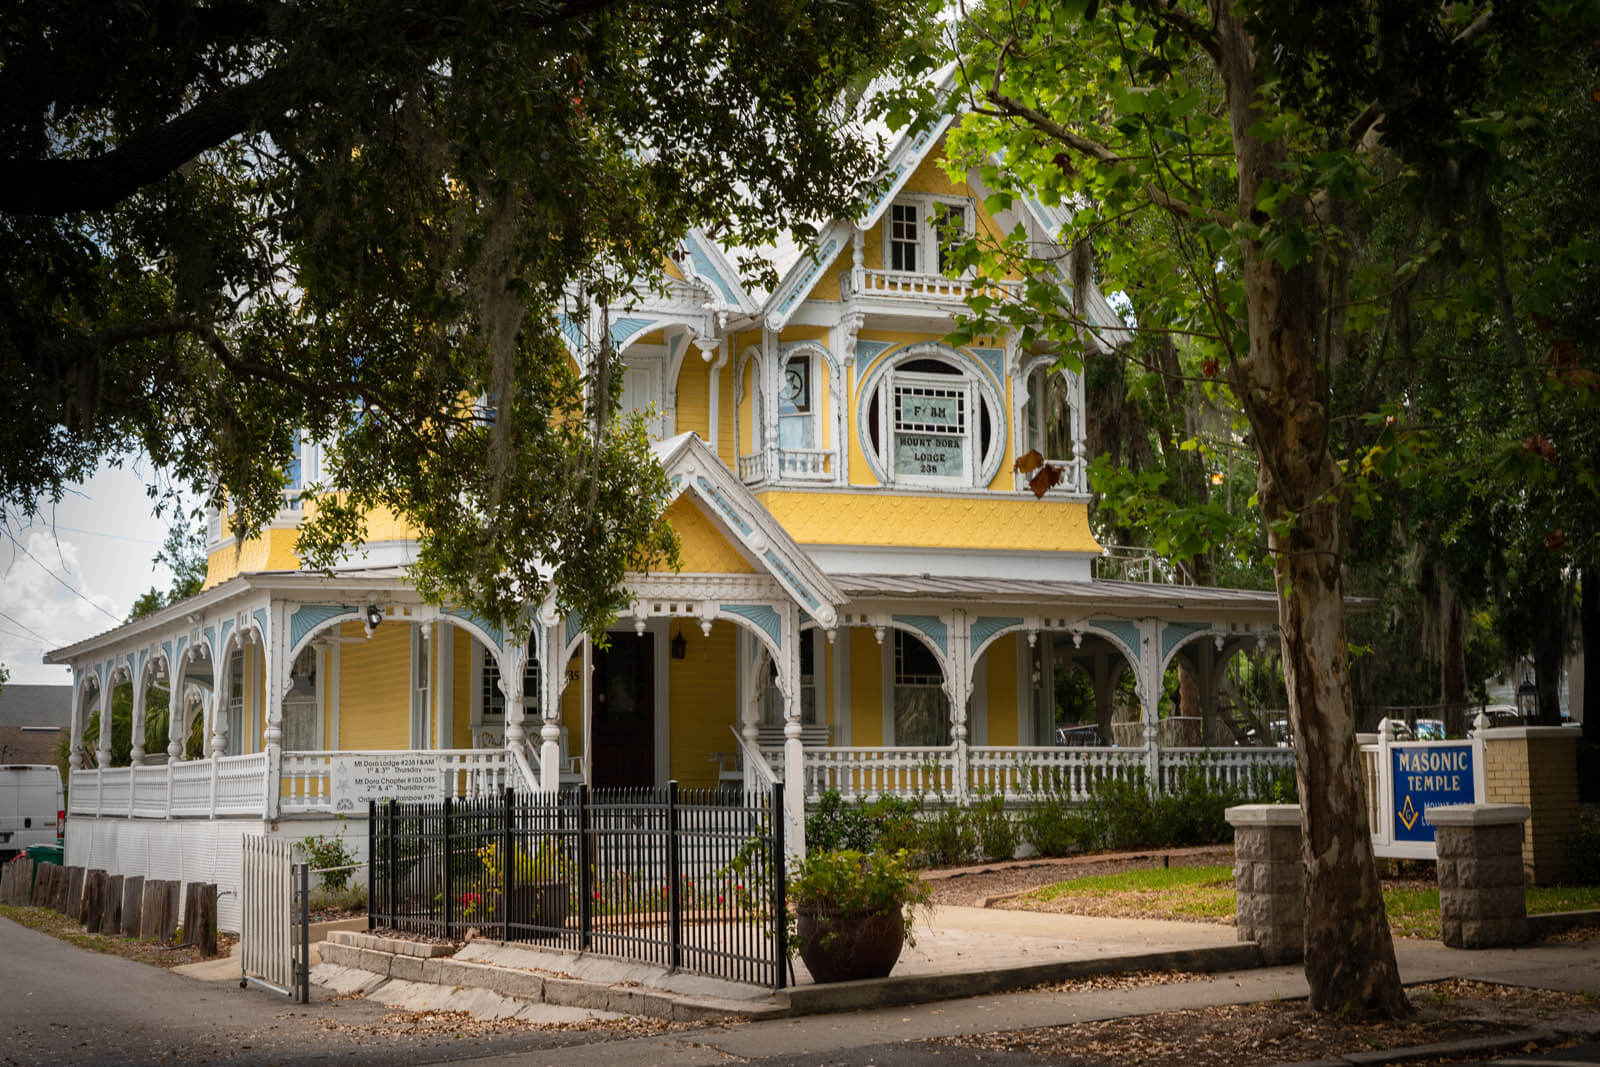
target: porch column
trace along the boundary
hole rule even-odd
[[[84,724],[84,702],[88,679],[82,676],[74,689],[69,731],[69,786],[70,784],[70,771],[83,769],[83,761],[81,752]]]
[[[148,683],[142,672],[135,670],[132,694],[130,766],[139,766],[145,753],[146,729],[145,719],[146,713],[146,690]]]
[[[1149,786],[1153,792],[1160,792],[1160,750],[1158,742],[1159,709],[1162,692],[1163,673],[1161,667],[1159,635],[1160,624],[1158,620],[1144,619],[1137,623],[1140,638],[1138,652],[1137,675]]]
[[[112,704],[111,696],[115,683],[115,674],[114,669],[108,673],[107,685],[98,693],[98,730],[96,742],[97,766],[101,771],[109,768],[111,761],[111,752],[112,730],[110,721]]]
[[[967,799],[969,783],[968,720],[968,704],[972,690],[971,669],[968,644],[969,632],[966,611],[956,610],[944,619],[947,628],[949,644],[944,687],[949,701],[951,737],[954,756],[954,793],[958,803],[964,803]]]
[[[499,678],[498,683],[505,702],[504,747],[514,764],[518,755],[526,756],[526,737],[524,728],[525,712],[523,705],[524,670],[526,655],[525,643],[518,637],[510,636],[498,652]]]
[[[536,622],[533,629],[533,638],[536,658],[541,666],[539,703],[542,721],[540,759],[540,786],[543,793],[555,793],[559,791],[561,756],[561,707],[559,699],[551,699],[549,677],[559,669],[553,666],[548,651],[551,645],[550,628]]]
[[[167,749],[169,767],[178,761],[183,752],[189,718],[187,714],[188,706],[188,693],[179,683],[180,675],[174,671],[169,679],[169,695],[167,717],[167,724],[169,739]]]
[[[784,699],[784,715],[785,757],[784,761],[785,839],[788,854],[795,858],[805,856],[805,796],[803,734],[800,700],[799,612],[791,603],[785,606],[782,618],[782,635],[781,656],[777,665],[777,682]]]
[[[265,814],[267,818],[276,818],[279,813],[281,797],[283,698],[288,689],[288,675],[291,665],[287,655],[288,643],[282,603],[274,600],[269,607],[268,633],[262,635],[265,683],[264,688],[265,751],[267,763],[265,775]]]

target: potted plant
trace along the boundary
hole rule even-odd
[[[814,853],[796,864],[788,883],[788,897],[796,919],[796,936],[793,942],[815,981],[821,983],[888,976],[906,943],[914,943],[913,922],[917,911],[930,907],[930,890],[910,866],[908,853],[863,852],[849,849]]]
[[[536,927],[545,929],[532,935],[535,939],[555,936],[552,932],[564,927],[570,911],[570,887],[571,865],[561,851],[557,842],[547,837],[530,853],[519,845],[513,847],[514,862],[510,890],[505,909],[506,939],[511,941],[515,927]],[[490,887],[502,885],[501,853],[497,845],[489,845],[479,851]]]

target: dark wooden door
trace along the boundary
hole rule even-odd
[[[614,633],[610,649],[594,651],[592,785],[598,788],[655,786],[654,670],[654,634]]]

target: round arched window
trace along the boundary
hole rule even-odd
[[[941,486],[980,486],[992,479],[1000,450],[998,399],[979,381],[976,373],[952,357],[912,352],[868,378],[861,418],[863,439],[872,464],[882,481],[899,484]]]

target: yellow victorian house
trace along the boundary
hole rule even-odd
[[[1083,380],[1004,336],[966,347],[945,342],[971,286],[943,270],[940,236],[950,226],[1006,233],[1021,225],[1040,247],[1055,239],[1061,217],[1033,202],[990,215],[978,172],[952,182],[941,159],[942,126],[895,146],[887,191],[863,218],[833,220],[807,255],[780,254],[781,283],[769,294],[750,293],[707,235],[693,231],[664,267],[665,285],[613,317],[569,315],[560,322],[580,372],[603,328],[625,364],[624,406],[651,412],[657,455],[676,493],[667,514],[682,543],[682,570],[630,580],[631,605],[602,649],[544,605],[529,605],[535,625],[526,644],[460,610],[424,604],[406,580],[415,531],[376,516],[367,542],[334,577],[298,569],[296,489],[271,529],[240,545],[212,518],[209,579],[199,596],[50,655],[76,674],[67,862],[227,884],[236,878],[240,835],[338,833],[342,815],[364,816],[369,797],[463,796],[512,787],[784,784],[788,841],[801,845],[805,801],[831,789],[845,794],[1027,792],[1030,768],[1054,767],[1063,780],[1103,767],[1142,766],[1159,786],[1170,769],[1202,761],[1226,777],[1289,761],[1287,749],[1241,747],[1214,715],[1179,731],[1162,725],[1163,675],[1181,657],[1208,703],[1221,663],[1275,631],[1272,594],[1099,576],[1106,554],[1089,530]],[[133,766],[112,769],[106,738],[90,770],[80,744],[84,722],[124,683],[135,695]],[[1078,730],[1057,730],[1054,681],[1059,668],[1082,669],[1096,692],[1095,718]],[[181,720],[167,753],[145,752],[142,709],[151,686],[166,688]],[[1031,450],[1063,468],[1061,482],[1037,499],[1013,463]],[[1121,321],[1100,293],[1082,294],[1100,337],[1116,341]],[[304,440],[293,480],[319,480],[320,446]],[[1132,678],[1133,707],[1117,705],[1122,679]]]

